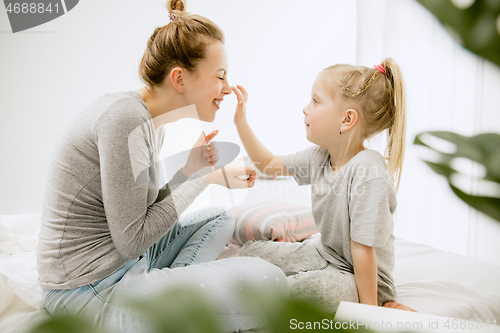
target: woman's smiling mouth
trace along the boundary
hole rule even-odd
[[[220,105],[222,101],[222,99],[218,100],[220,99],[215,99],[212,101],[212,105],[213,104],[217,106],[217,109],[221,108],[220,107]]]

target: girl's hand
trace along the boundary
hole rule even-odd
[[[216,184],[225,187],[229,189],[240,189],[249,188],[253,187],[256,179],[256,171],[255,167],[251,166],[226,166],[204,176],[210,184]],[[244,178],[248,177],[248,179]]]
[[[248,94],[245,88],[239,85],[237,85],[238,90],[234,87],[230,87],[234,92],[237,98],[238,102],[234,118],[234,124],[236,125],[244,123],[246,123],[246,103],[248,98]]]
[[[188,179],[194,172],[197,172],[205,167],[212,166],[216,164],[219,159],[218,152],[219,151],[216,147],[216,142],[209,143],[218,133],[218,129],[205,136],[204,132],[201,133],[200,136],[191,151],[188,157],[186,164],[181,170]]]
[[[387,307],[391,308],[404,310],[408,311],[417,312],[417,311],[398,302],[390,302],[390,301],[383,304],[383,307]]]

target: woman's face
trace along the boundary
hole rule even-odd
[[[333,101],[331,95],[325,88],[323,79],[320,75],[315,81],[312,88],[310,103],[302,110],[305,116],[304,121],[306,125],[306,137],[311,142],[321,146],[327,146],[336,135],[339,135],[339,131],[341,122],[341,115]]]
[[[215,118],[215,114],[219,109],[224,96],[230,94],[231,90],[227,78],[228,63],[227,54],[225,47],[221,42],[217,41],[209,44],[206,51],[206,57],[198,63],[197,70],[193,73],[187,73],[186,77],[185,94],[186,101],[188,105],[195,104],[200,120],[208,122],[212,122]]]

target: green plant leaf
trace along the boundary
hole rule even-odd
[[[347,329],[343,329],[340,325],[336,328],[334,319],[335,314],[327,314],[319,308],[312,305],[304,301],[295,299],[269,290],[257,290],[242,283],[241,287],[243,296],[248,302],[251,307],[255,309],[256,313],[260,314],[267,324],[267,328],[266,332],[275,333],[295,332],[299,330],[299,322],[305,330],[317,331],[322,330],[331,330],[350,331]],[[359,327],[355,332],[371,332],[363,327]],[[308,323],[314,329],[306,329]]]
[[[271,332],[275,333],[288,332],[292,332],[291,325],[291,320],[297,320],[298,322],[315,321],[321,322],[324,319],[329,320],[329,316],[314,308],[306,304],[290,299],[285,295],[278,294],[274,292],[270,291],[257,290],[245,284],[241,284],[241,289],[243,296],[254,310],[262,316],[267,324],[267,329]]]
[[[157,328],[157,333],[189,333],[193,332],[206,333],[220,333],[221,329],[216,319],[216,314],[213,306],[204,294],[189,287],[182,286],[158,293],[159,294],[140,301],[131,301],[132,306],[142,313],[146,313],[154,322]]]
[[[463,9],[459,9],[449,0],[419,0],[417,1],[434,14],[443,25],[452,29],[459,37],[459,41],[465,48],[495,63],[500,66],[500,34],[496,27],[496,21],[500,13],[500,0],[475,0],[469,8]]]
[[[489,197],[481,196],[473,196],[466,193],[462,191],[450,183],[450,186],[455,194],[461,199],[469,205],[479,211],[489,216],[498,221],[500,221],[500,198]]]
[[[430,161],[424,160],[424,162],[432,168],[434,172],[435,172],[448,178],[450,178],[455,172],[456,174],[456,170],[455,170],[447,165],[448,164],[435,163]]]
[[[460,173],[451,166],[455,158],[465,158],[483,165],[486,169],[486,175],[482,179],[497,183],[500,188],[500,135],[495,133],[485,133],[470,137],[451,132],[439,131],[430,131],[418,134],[415,138],[414,144],[424,146],[436,152],[439,157],[439,161],[423,161],[435,172],[447,178],[449,184],[454,192],[459,198],[472,207],[497,220],[500,221],[500,198],[496,197],[478,196],[465,193],[453,184],[452,176]],[[435,137],[449,142],[456,146],[456,152],[452,153],[442,153],[432,145],[432,143],[425,142],[424,136]]]

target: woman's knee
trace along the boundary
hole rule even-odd
[[[234,221],[234,217],[231,211],[225,210],[223,206],[222,209],[217,208],[218,213],[211,221],[211,222],[215,228],[215,232],[217,233],[218,238],[221,238],[226,243],[230,240],[234,233],[235,225]]]
[[[222,220],[225,227],[225,229],[230,235],[231,237],[234,233],[235,227],[235,222],[233,213],[229,210],[225,210],[222,214],[221,216],[221,220]]]
[[[202,225],[210,225],[220,227],[218,228],[226,232],[217,231],[222,234],[228,233],[231,237],[234,232],[234,217],[231,211],[227,210],[224,206],[208,206],[210,207],[205,207],[192,212],[184,217],[182,225],[186,227],[187,226],[195,224]]]

